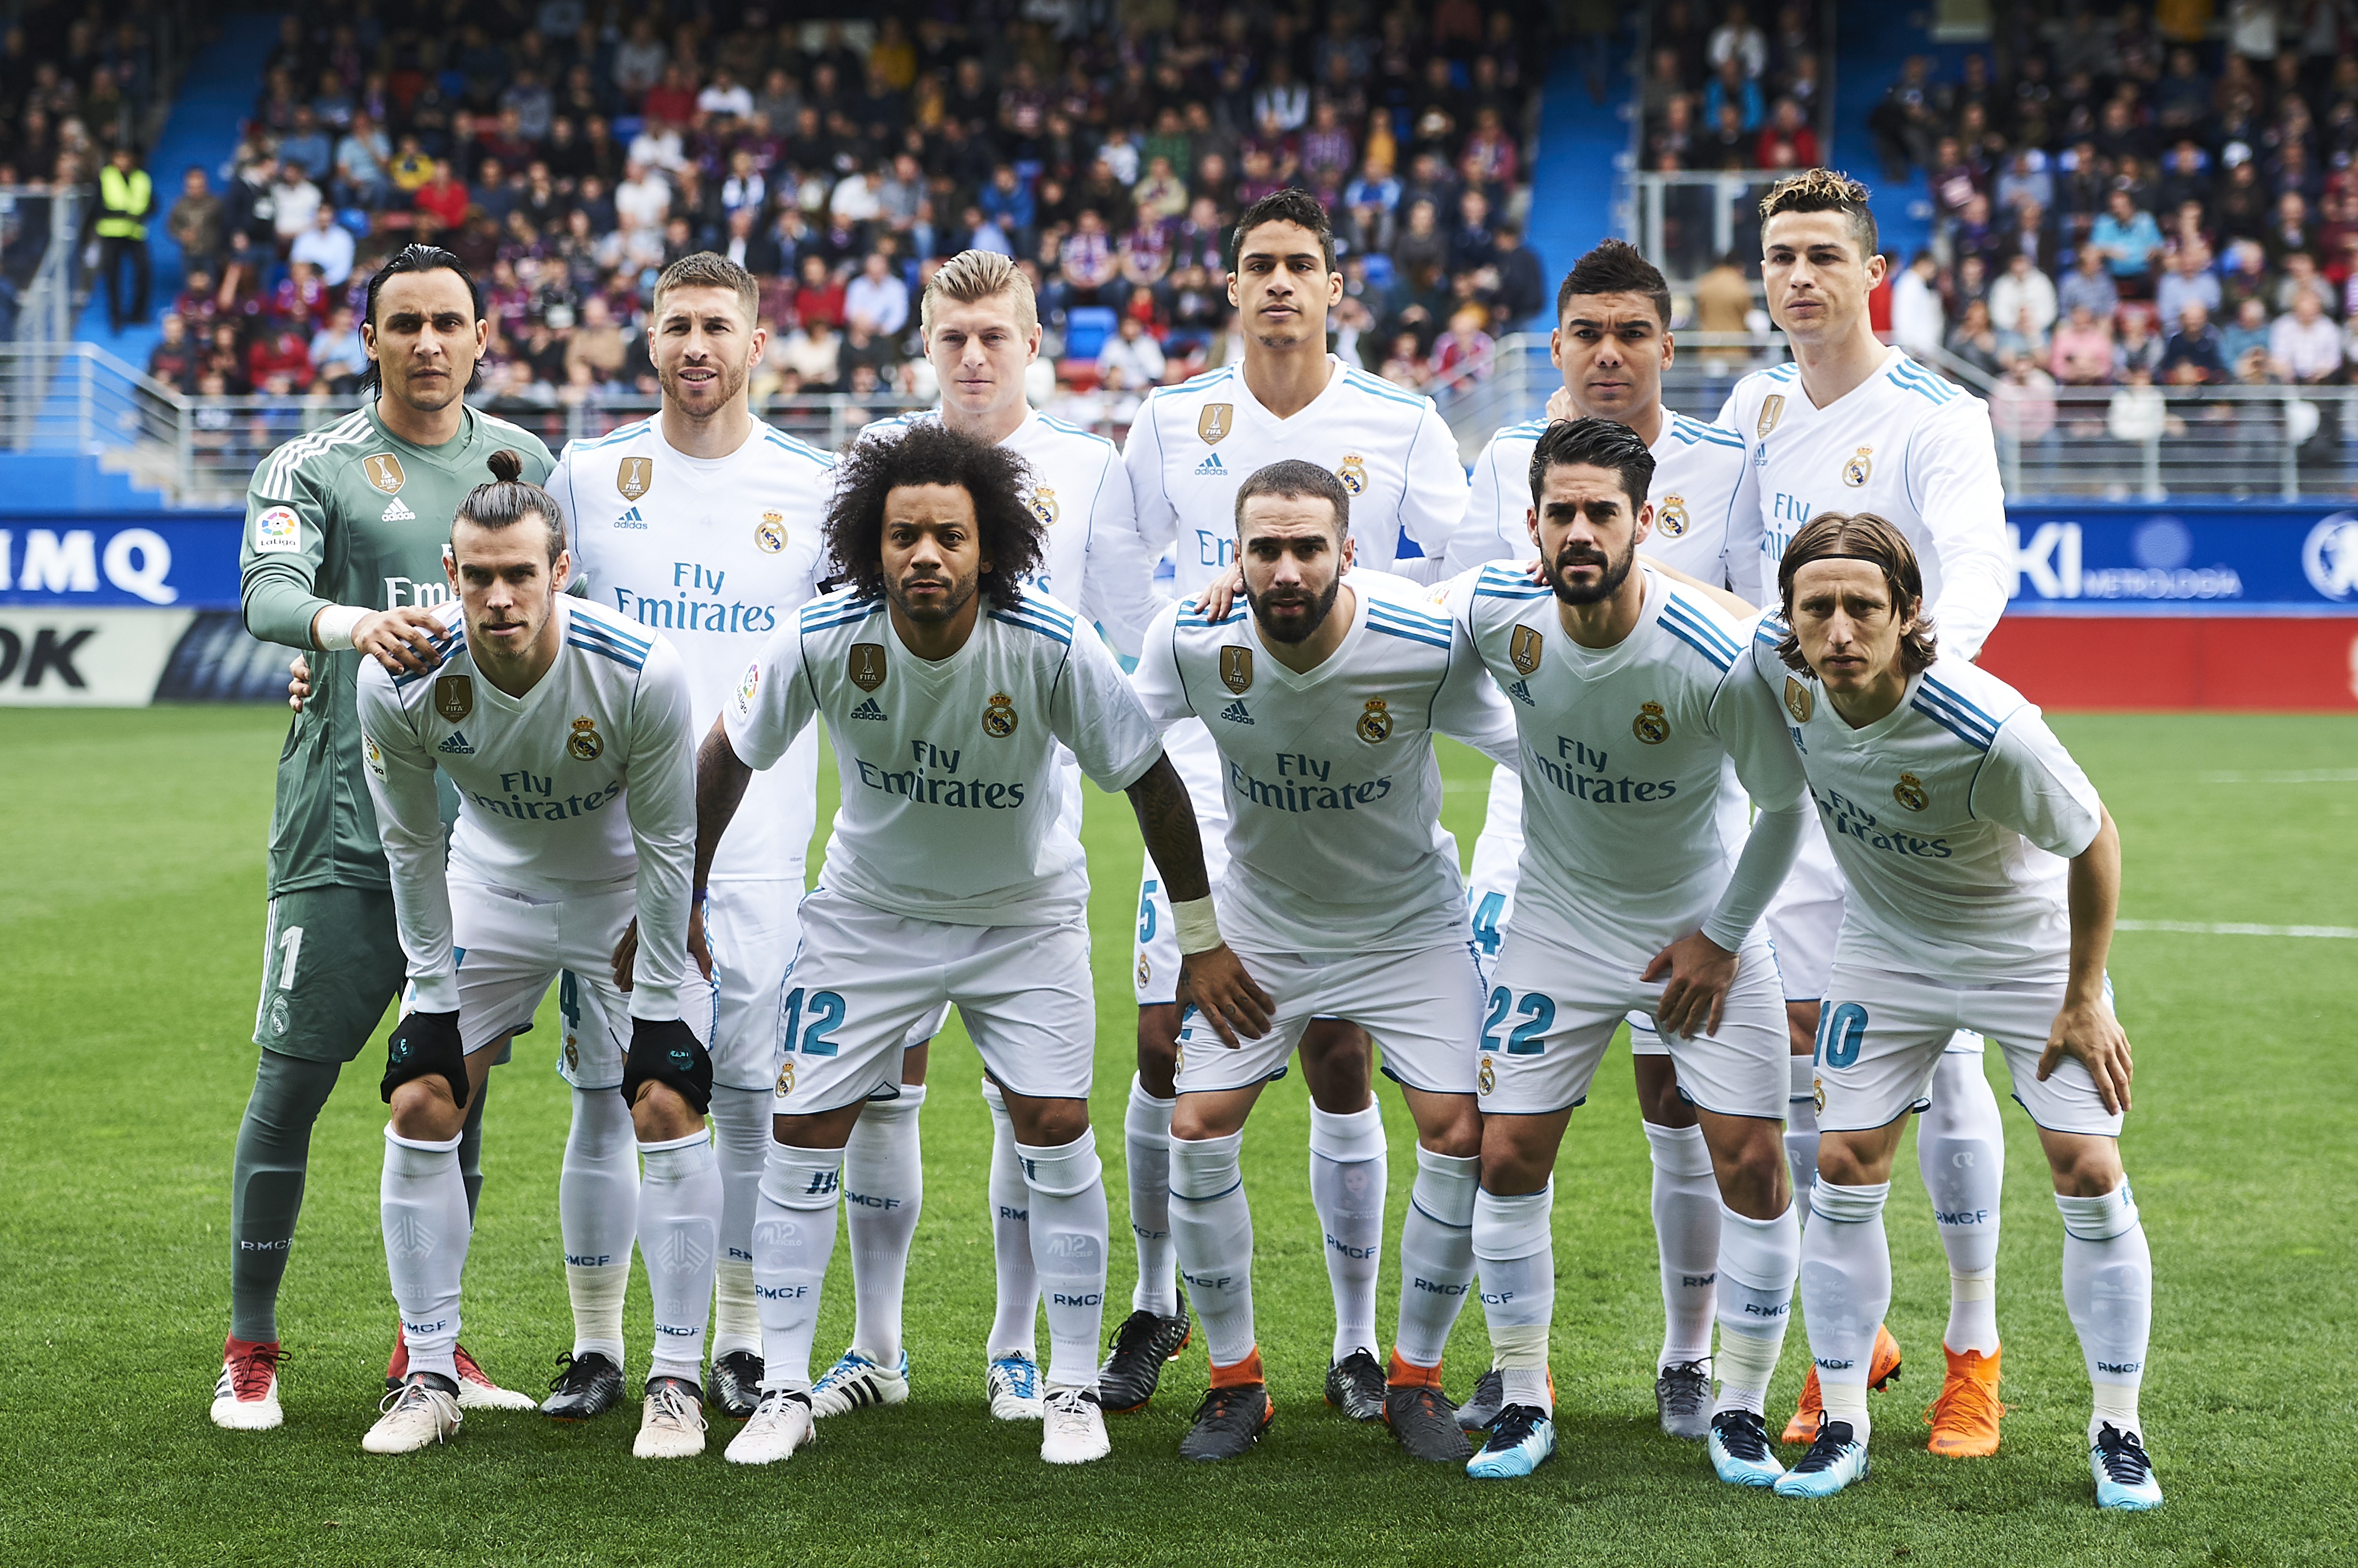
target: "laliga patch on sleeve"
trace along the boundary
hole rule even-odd
[[[269,508],[256,516],[254,525],[254,548],[258,553],[299,551],[300,547],[300,532],[298,515],[290,508],[282,505]]]
[[[362,736],[366,766],[373,775],[381,781],[386,780],[386,773],[383,755],[376,742],[364,730]]]

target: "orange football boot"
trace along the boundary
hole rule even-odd
[[[1780,1442],[1789,1444],[1807,1444],[1814,1441],[1823,1415],[1823,1400],[1817,1371],[1813,1364],[1809,1369],[1795,1412],[1781,1433]],[[1901,1352],[1887,1326],[1879,1325],[1872,1350],[1868,1382],[1870,1387],[1881,1391],[1898,1376],[1902,1363]]]
[[[1926,1446],[1931,1453],[1949,1457],[1985,1457],[1996,1454],[1999,1445],[1999,1421],[2006,1410],[1997,1396],[2001,1351],[1959,1353],[1943,1346],[1947,1367],[1941,1394],[1925,1413],[1932,1433]]]

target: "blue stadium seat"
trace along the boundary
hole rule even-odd
[[[1107,339],[1114,332],[1117,323],[1116,311],[1106,307],[1075,307],[1067,312],[1064,358],[1094,360]]]

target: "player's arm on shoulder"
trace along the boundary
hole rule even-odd
[[[419,738],[392,676],[383,669],[362,665],[357,684],[356,708],[361,728],[364,772],[387,861],[400,938],[417,994],[415,1010],[423,1012],[456,1012],[458,1005],[445,855],[445,834],[435,782],[434,756]]]
[[[1153,557],[1140,534],[1130,477],[1118,456],[1108,462],[1091,514],[1079,606],[1083,620],[1100,623],[1116,650],[1126,657],[1137,658],[1152,623],[1170,600],[1153,588]]]
[[[1520,768],[1520,735],[1514,713],[1476,650],[1457,605],[1457,595],[1470,592],[1470,575],[1453,581],[1449,611],[1453,634],[1447,668],[1434,700],[1433,728],[1475,748],[1495,762],[1511,769]]]
[[[625,773],[625,799],[636,855],[634,915],[612,957],[617,987],[632,993],[634,1017],[677,1018],[698,841],[695,717],[685,665],[676,648],[657,633],[633,687]]]
[[[2005,495],[1986,405],[1977,397],[1960,396],[1917,427],[1909,455],[1910,489],[1938,555],[1942,581],[1939,600],[1929,606],[1946,656],[1974,660],[2006,609],[2014,583],[2014,561],[2006,541]]]
[[[1159,733],[1195,711],[1178,666],[1176,648],[1178,605],[1167,604],[1149,624],[1142,638],[1136,666],[1129,677],[1139,701]]]
[[[1435,407],[1427,400],[1407,453],[1398,526],[1423,553],[1422,558],[1396,561],[1392,570],[1422,585],[1432,585],[1448,572],[1452,545],[1468,517],[1468,482],[1454,434]]]

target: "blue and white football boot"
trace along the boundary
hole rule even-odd
[[[1719,1479],[1734,1485],[1766,1487],[1771,1486],[1786,1472],[1770,1447],[1764,1419],[1758,1413],[1736,1408],[1712,1416],[1705,1448]]]
[[[1528,1476],[1555,1454],[1554,1428],[1550,1414],[1534,1406],[1509,1405],[1497,1414],[1485,1445],[1466,1464],[1466,1473],[1476,1479]]]
[[[2147,1510],[2160,1507],[2164,1498],[2138,1433],[2124,1433],[2109,1422],[2104,1422],[2090,1447],[2090,1459],[2096,1489],[2096,1502],[2100,1509]]]
[[[1866,1443],[1855,1437],[1851,1422],[1828,1419],[1822,1422],[1816,1436],[1802,1458],[1790,1470],[1774,1480],[1773,1488],[1778,1497],[1821,1498],[1831,1496],[1867,1476],[1869,1468]]]
[[[907,1400],[909,1359],[904,1346],[893,1367],[888,1368],[856,1350],[848,1348],[812,1388],[810,1400],[814,1417],[821,1419],[864,1408],[901,1403]]]

